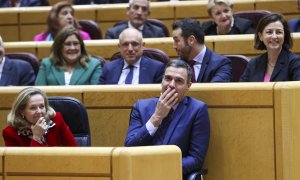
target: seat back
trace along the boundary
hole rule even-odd
[[[148,21],[149,23],[159,27],[162,28],[166,37],[169,37],[169,31],[167,27],[163,21],[156,19],[147,19],[147,23]],[[114,24],[113,27],[118,26],[118,25],[128,23],[128,20],[124,20],[120,21]]]
[[[245,56],[241,55],[224,55],[231,60],[232,70],[232,82],[239,82],[239,80],[245,69],[249,61],[249,58]]]
[[[157,60],[165,64],[167,64],[170,60],[169,56],[163,51],[159,49],[151,48],[144,48],[143,53],[143,55],[152,59]],[[111,60],[114,60],[122,57],[120,52],[117,52],[112,55]]]
[[[91,146],[90,139],[90,131],[88,117],[86,110],[84,106],[80,101],[76,99],[71,97],[61,96],[49,96],[48,99],[49,101],[49,105],[56,111],[61,113],[65,121],[69,127],[76,141],[79,146]]]
[[[39,67],[39,60],[37,56],[31,53],[23,52],[18,52],[14,53],[6,53],[5,56],[7,56],[9,58],[13,59],[17,59],[29,62],[31,65],[34,71],[35,75],[39,74],[38,73]]]
[[[99,26],[95,21],[91,20],[78,20],[79,25],[80,25],[82,30],[86,32],[90,35],[91,39],[102,39],[102,35],[101,30]]]
[[[250,20],[252,21],[252,25],[255,30],[257,26],[260,19],[266,15],[271,14],[271,12],[266,10],[248,10],[246,11],[240,11],[235,13],[234,16],[237,17],[238,17]]]

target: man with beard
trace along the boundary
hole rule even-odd
[[[191,79],[192,75],[192,71],[188,64],[181,60],[172,60],[167,64],[161,86],[161,90],[160,97],[138,100],[133,107],[130,116],[130,121],[128,130],[125,141],[125,146],[137,146],[160,145],[176,145],[182,150],[182,171],[184,180],[192,173],[200,170],[203,164],[208,147],[210,135],[210,123],[207,105],[203,102],[188,96],[186,96],[192,84]]]
[[[128,28],[121,33],[119,37],[119,43],[118,45],[122,58],[117,59],[107,63],[106,62],[103,68],[102,74],[100,77],[98,84],[142,84],[161,83],[165,65],[162,62],[143,56],[143,49],[145,44],[141,35],[135,28]]]
[[[150,14],[150,1],[146,0],[130,0],[129,3],[129,7],[127,7],[127,14],[129,18],[129,21],[124,23],[119,24],[107,30],[105,39],[118,39],[119,35],[124,29],[129,28],[135,28],[140,31],[144,39],[145,38],[164,37],[166,36],[162,28],[147,21],[147,19]]]
[[[5,56],[5,51],[4,49],[2,37],[0,35],[0,86],[23,86],[34,85],[35,79],[36,77],[34,71],[32,67],[28,62],[16,59],[9,59],[9,58]]]
[[[192,82],[230,82],[232,77],[232,70],[231,63],[229,59],[223,56],[213,52],[205,46],[204,41],[205,36],[203,31],[200,25],[200,22],[194,19],[184,19],[174,23],[173,26],[173,31],[172,35],[174,40],[173,47],[177,52],[181,59],[185,61],[189,64],[192,69],[193,73]]]

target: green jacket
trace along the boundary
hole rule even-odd
[[[90,58],[90,61],[88,62],[88,66],[87,68],[83,68],[82,66],[78,64],[73,72],[72,77],[71,75],[70,85],[96,85],[102,72],[102,69],[100,61],[94,58]],[[47,58],[43,59],[41,64],[39,68],[39,70],[35,83],[35,85],[65,85],[65,74],[64,76],[65,71],[61,69],[56,68],[52,63],[50,59],[51,58]]]

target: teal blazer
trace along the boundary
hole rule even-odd
[[[70,82],[70,85],[96,85],[100,76],[102,72],[102,68],[99,60],[98,60],[94,58],[90,58],[90,61],[88,62],[88,66],[87,68],[83,68],[82,66],[78,64],[73,72]],[[65,83],[64,70],[56,68],[49,58],[45,58],[44,60],[43,58],[41,65],[40,65],[38,74],[35,83],[35,85],[65,85]]]

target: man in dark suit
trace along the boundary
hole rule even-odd
[[[300,32],[300,18],[298,17],[299,18],[291,19],[288,23],[289,27],[291,32]],[[297,9],[300,13],[300,0],[297,0]]]
[[[119,34],[125,29],[129,27],[135,28],[139,30],[142,34],[144,38],[159,37],[164,37],[166,36],[162,28],[147,21],[147,19],[150,14],[150,1],[146,0],[133,0],[129,1],[129,7],[127,7],[127,14],[129,18],[129,21],[124,23],[118,24],[118,25],[107,30],[105,39],[117,39],[119,38]]]
[[[99,80],[99,84],[142,84],[157,83],[161,83],[162,78],[164,69],[164,64],[157,60],[151,59],[143,55],[144,42],[140,33],[136,29],[132,28],[127,28],[120,34],[119,43],[118,45],[122,58],[117,59],[107,63],[104,65],[102,73]]]
[[[192,73],[191,69],[188,64],[181,60],[172,60],[167,64],[164,76],[162,82],[162,88],[160,97],[148,99],[138,100],[133,107],[131,113],[129,126],[125,141],[125,146],[136,146],[159,145],[176,145],[182,150],[182,170],[184,179],[190,174],[201,169],[208,148],[210,133],[210,124],[207,105],[201,101],[187,96],[186,95],[192,83],[191,81]]]
[[[172,34],[174,42],[173,46],[182,60],[186,61],[191,67],[194,73],[193,72],[192,82],[230,82],[232,77],[232,72],[231,61],[227,58],[212,51],[207,48],[204,43],[204,38],[205,36],[198,20],[192,19],[184,19],[181,21],[175,22],[173,25],[173,32]]]
[[[29,85],[33,85],[35,80],[35,75],[32,66],[27,62],[21,60],[13,59],[8,59],[10,58],[4,56],[5,52],[3,45],[3,41],[0,35],[0,86],[10,86]]]

